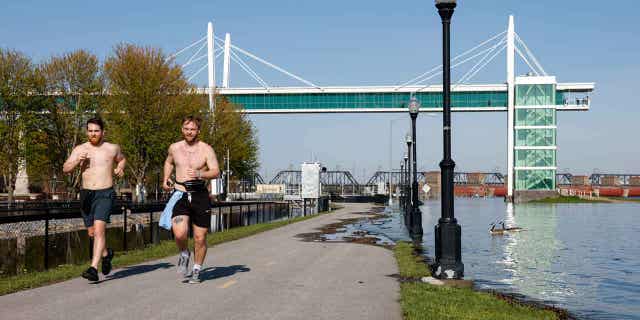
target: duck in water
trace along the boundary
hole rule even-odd
[[[506,228],[505,223],[504,221],[501,221],[497,224],[501,224],[501,228],[496,228],[496,222],[492,223],[489,232],[492,235],[500,235],[508,233],[515,232],[523,231],[525,229],[518,227],[512,227]]]

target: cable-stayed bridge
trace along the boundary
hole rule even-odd
[[[442,65],[438,65],[409,80],[395,85],[381,86],[320,86],[231,43],[230,34],[226,34],[224,39],[219,38],[213,34],[213,25],[209,23],[208,34],[169,57],[185,61],[180,64],[185,68],[190,68],[189,80],[193,79],[207,69],[209,84],[207,88],[198,89],[201,94],[211,94],[210,104],[214,105],[213,94],[225,96],[232,102],[242,105],[244,113],[309,113],[372,112],[406,112],[410,95],[414,94],[421,103],[422,112],[442,112],[442,86],[438,84],[427,84],[442,75]],[[495,35],[453,58],[451,64],[452,68],[470,67],[457,82],[452,85],[451,107],[453,111],[508,111],[509,82],[490,84],[471,84],[473,78],[501,53],[507,50],[507,57],[516,55],[522,59],[530,69],[529,75],[536,77],[549,77],[547,81],[556,80],[548,75],[536,57],[523,40],[515,31],[511,19],[510,28]],[[555,93],[552,103],[558,111],[588,110],[590,106],[589,94],[594,90],[594,83],[555,83]],[[269,68],[301,83],[300,87],[280,87],[271,85],[252,67],[250,62],[260,64]],[[257,87],[230,87],[231,61],[258,83]],[[222,80],[220,86],[215,82],[216,69],[220,56],[222,64]],[[515,75],[515,64],[507,64],[506,74]]]
[[[590,95],[596,85],[591,82],[569,83],[558,83],[555,76],[549,75],[522,38],[515,32],[514,19],[510,15],[507,29],[492,36],[470,49],[454,57],[451,62],[452,69],[471,66],[451,87],[451,106],[453,112],[508,112],[507,129],[507,182],[508,198],[514,196],[514,191],[556,191],[556,147],[557,111],[588,111],[591,105]],[[184,57],[183,68],[191,68],[206,58],[206,63],[197,69],[189,76],[190,80],[208,69],[208,87],[197,89],[202,94],[208,94],[210,109],[215,107],[214,96],[219,95],[243,107],[242,112],[253,114],[387,112],[406,112],[412,94],[421,102],[421,112],[442,112],[442,85],[428,84],[431,79],[437,79],[442,73],[442,65],[437,65],[409,80],[395,85],[338,87],[320,86],[231,43],[231,36],[227,33],[224,39],[216,37],[213,32],[213,25],[209,22],[207,35],[169,56],[177,61]],[[506,52],[506,81],[492,84],[472,84],[474,77],[503,51]],[[301,83],[300,87],[277,87],[270,84],[249,65],[248,60],[264,65]],[[230,87],[231,64],[232,60],[258,83],[258,87],[244,88]],[[525,76],[516,76],[516,57],[520,58],[529,69]],[[222,83],[218,86],[215,78],[216,70],[216,60],[222,55]]]

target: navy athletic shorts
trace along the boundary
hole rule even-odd
[[[95,220],[100,220],[110,224],[110,219],[111,211],[114,205],[115,199],[115,191],[111,186],[110,188],[97,190],[84,189],[80,190],[80,203],[81,213],[86,227],[90,227],[93,226]]]

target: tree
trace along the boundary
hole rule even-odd
[[[112,55],[105,60],[104,69],[109,94],[106,98],[107,122],[106,130],[116,143],[120,144],[127,159],[127,172],[131,174],[129,181],[136,185],[141,185],[146,177],[153,169],[160,168],[166,157],[168,146],[179,138],[180,126],[179,119],[188,114],[199,114],[206,105],[203,98],[192,94],[194,88],[186,80],[180,67],[165,57],[161,50],[149,47],[142,47],[130,44],[120,44],[115,47]]]
[[[68,192],[75,192],[80,179],[79,169],[69,175],[63,175],[62,170],[63,164],[70,154],[74,147],[84,140],[86,120],[95,114],[100,112],[99,104],[103,98],[104,81],[101,72],[101,66],[96,56],[84,50],[77,50],[70,53],[52,57],[38,68],[45,92],[52,93],[44,105],[44,112],[40,114],[38,126],[40,134],[31,138],[36,142],[44,137],[47,142],[44,147],[40,144],[32,143],[30,148],[34,152],[30,152],[33,165],[29,173],[38,171],[47,177],[64,177],[64,186]],[[46,152],[44,159],[38,157],[42,151]],[[36,165],[39,159],[42,165]]]
[[[236,177],[250,178],[257,170],[259,166],[258,157],[258,142],[255,128],[245,114],[240,112],[242,107],[231,103],[224,97],[219,97],[216,102],[216,107],[214,113],[214,119],[211,119],[210,115],[206,114],[205,119],[205,124],[213,122],[213,126],[204,126],[202,133],[203,139],[211,144],[217,153],[221,166],[223,165],[222,160],[228,148],[230,155],[230,167]]]
[[[32,109],[33,100],[29,97],[37,94],[35,84],[34,68],[29,58],[22,53],[12,50],[0,48],[0,170],[3,176],[9,194],[8,198],[9,202],[13,201],[15,185],[20,167],[25,162],[24,153],[24,135],[25,125],[28,121],[29,117],[28,111]]]

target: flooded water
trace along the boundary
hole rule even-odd
[[[529,299],[543,302],[565,308],[577,317],[587,319],[640,319],[640,203],[592,204],[545,204],[507,205],[500,199],[477,199],[457,198],[455,204],[455,215],[462,227],[462,257],[465,268],[465,278],[475,280],[477,287],[524,295]],[[433,228],[440,216],[440,201],[429,201],[422,206],[424,235],[423,242],[426,253],[432,257],[434,241]],[[526,229],[521,232],[502,235],[492,235],[488,233],[490,223],[497,220],[505,220],[508,226],[516,226]],[[400,219],[396,218],[387,224],[388,230],[371,227],[393,239],[404,239]]]

